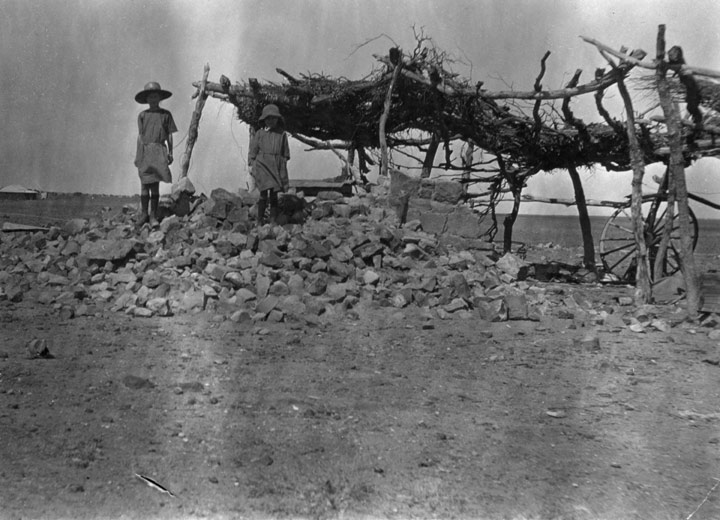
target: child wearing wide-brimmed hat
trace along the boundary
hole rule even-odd
[[[137,224],[141,225],[149,221],[151,225],[157,224],[157,213],[159,202],[159,182],[171,182],[172,178],[169,166],[173,161],[173,141],[172,134],[178,131],[172,115],[168,110],[159,107],[159,102],[173,95],[169,91],[162,89],[159,83],[153,81],[146,84],[143,90],[135,96],[136,103],[149,104],[149,108],[141,112],[138,116],[138,133],[136,157],[134,163],[137,168],[141,183],[141,213]]]
[[[256,131],[251,141],[248,158],[251,174],[260,193],[260,198],[257,205],[257,217],[259,225],[265,222],[265,213],[269,203],[271,223],[275,223],[278,215],[278,192],[288,191],[289,185],[287,162],[290,158],[289,144],[287,135],[284,131],[284,119],[276,105],[270,104],[264,107],[259,120],[262,127]]]

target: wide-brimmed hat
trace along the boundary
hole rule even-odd
[[[135,97],[136,102],[143,104],[147,103],[147,96],[153,93],[157,93],[160,95],[160,99],[163,100],[168,98],[172,96],[172,93],[166,90],[162,89],[158,82],[151,81],[145,85],[142,91],[139,92]]]
[[[259,119],[259,123],[263,121],[268,117],[276,117],[282,122],[284,122],[284,119],[280,112],[278,107],[273,104],[269,104],[264,107],[261,115]]]

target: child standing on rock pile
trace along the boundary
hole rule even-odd
[[[150,222],[151,227],[157,224],[157,213],[159,202],[159,182],[171,183],[172,179],[169,166],[173,161],[173,141],[172,134],[178,131],[172,115],[168,110],[159,107],[160,101],[169,98],[172,94],[168,91],[162,89],[158,82],[149,82],[135,97],[136,102],[149,105],[149,108],[141,112],[138,116],[138,135],[136,156],[134,164],[137,168],[141,183],[141,212],[138,222],[138,226]]]
[[[284,120],[277,106],[272,103],[264,107],[259,121],[263,127],[256,131],[249,148],[248,161],[250,172],[260,193],[260,199],[257,205],[257,215],[258,225],[262,225],[265,221],[265,214],[269,203],[270,210],[270,220],[274,225],[278,216],[278,192],[288,191],[289,185],[287,162],[290,158],[289,145],[287,135],[284,131]]]

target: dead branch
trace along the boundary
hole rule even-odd
[[[208,96],[206,90],[207,80],[210,68],[208,63],[204,67],[203,77],[197,92],[197,97],[196,106],[192,114],[190,126],[188,132],[185,151],[181,159],[181,171],[180,178],[186,178],[188,174],[192,152],[198,136],[199,123],[206,100]]]
[[[547,50],[546,52],[541,60],[541,68],[539,73],[535,81],[534,88],[534,92],[541,92],[542,88],[541,81],[545,73],[546,69],[546,62],[551,53]],[[540,129],[542,124],[539,111],[541,104],[541,99],[536,99],[533,109],[533,118],[535,122],[535,130],[536,134]]]
[[[642,59],[622,51],[618,51],[594,39],[582,36],[580,38],[613,56],[622,60],[623,62],[632,64],[639,67],[648,69],[655,70],[657,66],[657,60],[652,62],[641,61]],[[688,66],[684,64],[676,69],[684,74],[704,76],[715,78],[720,78],[720,72],[713,70],[704,68]]]

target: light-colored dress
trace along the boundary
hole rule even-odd
[[[289,180],[287,166],[287,162],[290,158],[290,152],[287,134],[283,131],[278,129],[274,130],[264,128],[255,132],[249,148],[248,163],[251,167],[252,175],[255,181],[256,188],[261,191],[272,189],[276,191],[287,191],[289,187]]]
[[[138,169],[138,173],[142,184],[146,184],[158,182],[172,182],[171,174],[168,163],[168,151],[165,144],[170,134],[178,131],[171,113],[163,108],[145,110],[138,115],[138,135],[136,156],[134,164]]]

